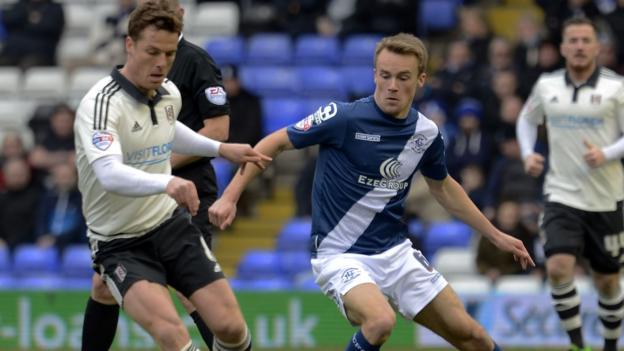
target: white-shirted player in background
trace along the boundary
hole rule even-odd
[[[624,153],[624,139],[622,135],[624,124],[624,80],[609,69],[598,67],[596,61],[600,49],[597,30],[591,21],[582,17],[573,17],[564,23],[560,51],[566,61],[565,69],[542,75],[537,82],[518,119],[517,132],[527,173],[537,177],[544,171],[545,157],[534,152],[538,125],[545,123],[548,134],[548,169],[544,186],[545,206],[542,227],[546,240],[544,246],[548,279],[555,308],[572,344],[571,350],[590,350],[583,344],[580,298],[574,282],[575,265],[578,257],[583,256],[589,260],[594,283],[599,295],[598,313],[603,327],[604,351],[615,351],[620,334],[624,303],[619,277],[624,241],[622,202],[624,198],[624,176],[620,159]]]
[[[191,342],[187,330],[178,316],[170,297],[167,283],[189,298],[216,337],[212,350],[251,350],[251,338],[233,293],[223,276],[204,274],[209,271],[220,272],[220,268],[198,229],[191,222],[191,216],[198,211],[199,201],[194,183],[171,175],[171,152],[215,157],[219,155],[237,163],[256,162],[270,159],[253,150],[249,145],[220,143],[197,134],[176,120],[181,107],[180,93],[173,83],[165,79],[174,61],[182,24],[173,8],[161,4],[146,3],[139,6],[130,16],[126,41],[127,63],[94,85],[79,104],[75,126],[76,148],[79,183],[94,262],[120,306],[153,337],[162,350],[198,350]]]

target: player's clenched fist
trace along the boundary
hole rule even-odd
[[[236,207],[236,203],[225,199],[222,197],[215,202],[209,209],[208,213],[210,222],[214,225],[218,227],[222,230],[226,229],[233,221],[236,215],[237,208]]]
[[[537,153],[533,153],[525,158],[524,162],[524,166],[525,172],[531,176],[536,177],[540,176],[544,169],[544,164],[545,160],[543,156]]]
[[[168,183],[166,189],[166,193],[177,202],[178,205],[187,209],[188,209],[192,216],[196,216],[199,206],[199,200],[196,188],[193,182],[177,177],[173,177]]]

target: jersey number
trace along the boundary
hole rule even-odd
[[[624,248],[624,231],[618,234],[608,235],[604,237],[604,245],[606,250],[610,252],[611,256],[615,258],[620,257],[621,262],[624,258],[621,254],[621,249]]]

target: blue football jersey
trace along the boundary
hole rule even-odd
[[[406,119],[397,119],[381,111],[371,96],[351,103],[330,103],[287,129],[289,139],[297,149],[319,144],[320,148],[315,171],[312,199],[312,257],[345,253],[378,254],[406,240],[407,227],[403,220],[404,202],[409,191],[411,180],[417,170],[427,177],[442,181],[447,175],[443,140],[436,125],[413,108]]]

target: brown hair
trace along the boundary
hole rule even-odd
[[[422,41],[414,35],[406,33],[400,33],[393,36],[385,37],[380,41],[378,42],[375,51],[374,64],[376,68],[377,59],[381,51],[385,49],[391,52],[402,55],[414,55],[418,61],[418,74],[424,73],[427,65],[428,57],[428,52],[426,47]]]
[[[150,26],[154,26],[159,30],[163,30],[174,33],[180,34],[182,30],[182,22],[177,10],[177,8],[172,6],[171,2],[159,0],[160,1],[149,1],[140,5],[130,14],[128,26],[128,36],[135,41],[139,39],[144,29]]]
[[[568,27],[576,25],[588,25],[592,27],[597,38],[599,32],[598,28],[594,22],[590,19],[584,16],[580,15],[581,16],[574,16],[569,18],[563,22],[561,32],[562,38],[563,36],[565,31]]]

